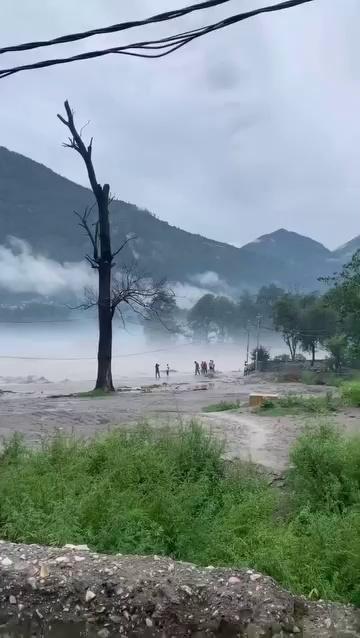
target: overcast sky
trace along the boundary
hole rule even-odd
[[[110,182],[113,193],[120,198],[147,208],[163,219],[185,229],[239,245],[281,227],[312,236],[333,248],[360,233],[360,45],[358,35],[360,0],[317,0],[301,7],[247,21],[201,39],[164,60],[150,61],[117,56],[18,75],[1,81],[0,117],[0,145],[27,155],[75,181],[88,184],[80,158],[60,145],[67,133],[55,117],[68,97],[80,124],[90,121],[85,133],[94,136],[94,158],[99,178]],[[186,0],[14,0],[1,0],[0,45],[44,38],[148,15],[187,4]],[[267,0],[233,0],[224,6],[164,25],[96,39],[71,47],[46,50],[46,55],[68,54],[98,45],[102,47],[159,34],[167,34],[264,4]],[[22,56],[2,55],[2,65],[39,57],[29,53]]]

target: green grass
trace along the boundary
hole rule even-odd
[[[341,376],[341,375],[330,372],[317,372],[309,370],[304,370],[301,374],[300,381],[304,384],[309,385],[313,385],[330,386],[339,387],[344,379]]]
[[[360,604],[360,437],[349,442],[329,426],[321,425],[303,434],[292,453],[292,470],[284,491],[272,488],[250,463],[226,463],[222,458],[222,447],[196,424],[186,428],[167,430],[140,428],[130,432],[118,431],[88,441],[59,437],[46,443],[38,450],[26,448],[18,436],[10,440],[0,458],[0,538],[18,542],[53,544],[84,543],[101,552],[148,554],[161,554],[202,565],[249,566],[273,576],[284,586],[298,593]]]
[[[337,373],[329,371],[317,372],[309,370],[306,370],[301,373],[300,381],[307,385],[317,385],[326,386],[341,387],[345,381],[356,381],[360,382],[359,371],[353,370],[348,370],[341,373]]]
[[[342,384],[341,389],[342,398],[346,404],[355,407],[360,407],[360,381],[350,381]]]
[[[257,409],[257,413],[261,415],[268,416],[279,417],[287,415],[314,415],[329,414],[335,412],[340,406],[341,400],[334,398],[329,392],[326,396],[314,397],[304,397],[300,395],[294,395],[290,394],[273,401],[269,399],[265,402]]]
[[[203,408],[202,411],[207,413],[218,412],[234,410],[239,410],[240,406],[240,401],[232,402],[222,401],[216,404],[211,404]]]

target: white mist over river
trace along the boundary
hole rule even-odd
[[[0,324],[0,377],[26,377],[30,375],[38,377],[45,377],[50,381],[57,382],[66,379],[73,381],[94,380],[96,375],[97,327],[95,322],[86,320],[57,324]],[[182,338],[173,343],[150,343],[145,339],[139,326],[129,325],[125,330],[119,322],[114,325],[113,364],[114,378],[122,382],[134,380],[142,377],[152,378],[154,373],[154,363],[159,362],[162,369],[168,364],[181,375],[192,374],[194,360],[214,359],[218,370],[224,372],[242,370],[246,355],[246,335],[236,343],[224,343],[194,344]],[[272,356],[286,350],[282,345],[280,338],[268,333],[261,340],[271,351]],[[251,348],[255,347],[255,335],[252,335]]]

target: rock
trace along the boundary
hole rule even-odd
[[[67,563],[69,562],[69,558],[66,556],[60,556],[55,559],[55,562],[58,564]]]
[[[15,605],[17,604],[17,600],[15,596],[14,595],[10,595],[9,598],[9,602],[11,605]]]
[[[11,566],[13,563],[13,561],[7,557],[5,557],[1,562],[2,566],[7,567],[7,566]]]
[[[75,550],[80,551],[90,551],[88,545],[84,544],[77,545],[71,544],[66,544],[64,547],[67,549]]]
[[[27,582],[33,590],[36,590],[37,588],[37,583],[35,578],[33,577],[29,577],[27,580]]]
[[[123,619],[119,616],[115,615],[111,615],[109,618],[110,621],[115,624],[121,624],[122,620]]]
[[[146,625],[148,628],[152,628],[153,626],[153,621],[149,618],[147,617],[145,621]]]
[[[253,582],[255,582],[261,578],[261,574],[260,574],[255,573],[250,575],[250,580]]]
[[[99,638],[109,638],[110,634],[110,631],[108,629],[104,628],[99,631],[98,630],[97,636],[98,634]]]
[[[88,589],[86,592],[85,599],[86,602],[90,602],[95,599],[96,595],[94,592]]]
[[[76,555],[74,558],[75,562],[80,562],[85,561],[85,557]]]
[[[49,569],[47,565],[43,564],[40,569],[40,577],[41,579],[45,579],[49,577]]]
[[[185,585],[182,585],[181,587],[182,591],[184,591],[187,595],[191,596],[193,595],[193,591],[192,590],[189,586]]]
[[[228,580],[228,584],[231,585],[235,585],[240,583],[241,582],[240,578],[239,578],[235,576],[231,576]]]

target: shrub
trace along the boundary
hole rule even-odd
[[[355,505],[360,505],[360,437],[345,439],[333,425],[321,424],[311,429],[306,429],[304,434],[299,438],[291,453],[291,461],[293,465],[293,469],[290,474],[291,481],[296,494],[297,501],[300,506],[309,506],[315,511],[322,509],[329,511],[342,512]]]
[[[342,384],[341,389],[342,396],[345,402],[352,406],[356,407],[360,407],[360,381],[349,381]]]
[[[270,352],[265,346],[261,345],[259,347],[254,349],[251,353],[251,357],[252,361],[256,361],[256,359],[260,362],[265,362],[270,360]]]
[[[219,412],[233,410],[238,410],[240,407],[240,401],[232,402],[222,401],[216,404],[211,404],[203,408],[203,412],[209,413],[214,412]]]
[[[300,395],[293,394],[289,394],[276,400],[265,400],[258,410],[261,413],[276,416],[291,414],[326,414],[337,410],[339,401],[335,399],[331,393],[327,393],[326,396],[314,397],[304,397]]]

